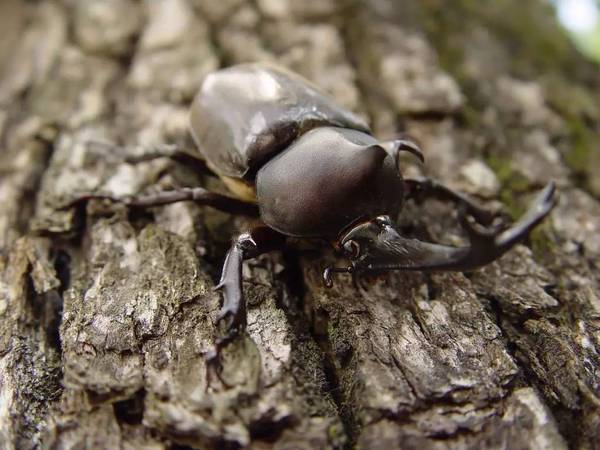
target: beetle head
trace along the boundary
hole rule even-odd
[[[338,245],[345,257],[349,258],[350,266],[343,268],[326,268],[323,274],[324,282],[329,288],[332,284],[332,274],[337,273],[359,273],[384,271],[392,268],[400,253],[404,253],[406,249],[402,247],[400,236],[393,226],[389,216],[378,216],[373,219],[358,224],[348,230],[338,241]]]
[[[359,224],[350,229],[340,240],[340,245],[345,256],[349,258],[354,272],[358,272],[384,270],[395,258],[399,249],[394,245],[400,236],[393,227],[389,216],[380,216],[371,220]]]

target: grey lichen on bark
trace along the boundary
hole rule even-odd
[[[0,43],[0,345],[0,447],[5,448],[240,448],[597,448],[600,441],[600,237],[600,178],[597,173],[600,114],[599,69],[576,54],[543,1],[456,2],[371,0],[355,1],[130,0],[6,2],[0,4],[0,22],[6,38]],[[203,76],[215,68],[244,61],[276,61],[314,80],[347,107],[367,117],[381,138],[406,132],[421,141],[427,166],[405,165],[406,175],[428,174],[479,197],[489,206],[517,216],[533,192],[551,177],[559,184],[560,202],[551,218],[524,244],[485,269],[471,274],[393,273],[377,279],[337,279],[333,290],[322,287],[321,268],[335,260],[330,252],[297,251],[263,256],[244,265],[244,288],[249,304],[248,330],[223,354],[223,378],[230,388],[214,383],[208,388],[203,353],[212,346],[220,297],[213,289],[229,238],[250,226],[248,221],[183,203],[142,212],[94,201],[83,207],[60,209],[79,192],[92,191],[124,196],[176,187],[202,185],[225,189],[215,178],[165,158],[143,158],[164,143],[195,151],[187,130],[187,107]],[[407,205],[398,223],[406,234],[453,244],[463,242],[452,207],[431,201],[425,205]]]

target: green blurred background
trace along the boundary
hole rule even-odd
[[[585,54],[596,61],[600,63],[600,0],[551,0],[556,8],[559,20],[568,32],[579,49]]]

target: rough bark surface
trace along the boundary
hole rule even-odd
[[[0,448],[363,448],[600,448],[600,70],[575,54],[545,2],[508,0],[490,2],[426,0],[307,0],[160,0],[38,1],[0,1],[0,304]],[[395,273],[376,280],[337,279],[332,290],[323,288],[319,272],[334,257],[329,253],[296,251],[265,256],[244,265],[245,289],[249,304],[249,332],[225,350],[223,376],[232,387],[207,389],[203,353],[212,346],[219,295],[212,290],[230,237],[246,228],[248,221],[183,203],[139,213],[93,201],[85,208],[59,209],[78,192],[95,191],[124,196],[178,186],[204,185],[223,190],[218,180],[165,158],[144,160],[156,145],[166,143],[194,151],[187,129],[187,107],[204,74],[222,65],[261,60],[276,61],[306,75],[345,105],[368,118],[381,138],[405,131],[420,140],[428,161],[425,167],[406,165],[407,174],[430,174],[516,216],[533,193],[552,177],[559,184],[560,204],[528,242],[483,270],[470,274]],[[405,233],[455,244],[462,239],[452,207],[432,201],[424,205],[408,205],[399,220]]]

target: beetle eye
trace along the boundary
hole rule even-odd
[[[357,259],[360,254],[360,247],[359,243],[351,239],[344,244],[343,249],[346,256],[352,259]]]

